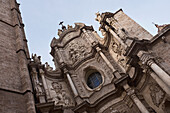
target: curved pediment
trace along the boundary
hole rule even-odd
[[[54,47],[63,47],[68,43],[75,38],[80,36],[81,32],[81,30],[84,26],[85,28],[85,24],[81,23],[75,23],[75,27],[74,28],[70,28],[66,30],[62,31],[62,33],[60,34],[58,39],[57,39],[54,37],[51,43],[51,47],[53,48]]]
[[[59,39],[53,38],[52,43],[51,41],[51,46],[52,50],[51,53],[54,58],[57,61],[59,61],[59,65],[64,62],[67,66],[72,67],[74,67],[84,60],[92,56],[93,52],[94,54],[92,47],[92,42],[98,42],[98,41],[95,37],[92,32],[93,31],[93,27],[91,26],[86,26],[85,24],[81,23],[75,23],[75,27],[74,28],[70,28],[66,30],[65,30],[59,35],[60,37]],[[87,31],[85,33],[83,30],[83,29]]]

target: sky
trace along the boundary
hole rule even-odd
[[[153,22],[161,25],[170,23],[170,10],[169,3],[170,5],[170,0],[17,0],[18,3],[20,3],[20,9],[24,25],[25,23],[25,31],[28,42],[28,46],[29,48],[30,54],[35,53],[41,57],[43,63],[48,62],[53,68],[54,66],[52,60],[52,56],[49,54],[51,50],[50,45],[53,38],[54,37],[58,38],[57,31],[62,27],[58,25],[60,21],[64,21],[64,25],[73,25],[78,22],[84,23],[91,26],[92,25],[97,32],[101,34],[98,30],[99,24],[95,19],[96,15],[94,14],[99,11],[101,13],[106,12],[115,12],[120,9],[121,9],[130,17],[143,27],[153,35],[156,35],[157,31],[156,27],[151,23]]]

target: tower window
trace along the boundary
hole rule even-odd
[[[90,74],[87,79],[87,85],[92,89],[93,89],[99,86],[102,82],[102,77],[100,73],[98,72],[94,72]]]

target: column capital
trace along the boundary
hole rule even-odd
[[[101,50],[101,48],[100,47],[96,47],[97,52],[100,52]]]
[[[153,62],[154,63],[153,59],[154,59],[153,53],[145,51],[139,51],[137,55],[142,62],[142,64],[146,64],[150,66],[150,64],[151,66]]]
[[[133,95],[135,91],[134,92],[134,88],[133,90],[128,84],[125,84],[123,87],[129,96]]]
[[[66,75],[68,72],[69,72],[67,68],[64,68],[63,70]]]

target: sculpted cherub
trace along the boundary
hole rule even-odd
[[[69,101],[70,99],[66,93],[65,90],[62,89],[62,85],[57,82],[53,82],[52,85],[53,89],[51,90],[54,90],[56,93],[56,95],[53,99],[55,105],[59,104],[60,105],[69,105]]]

